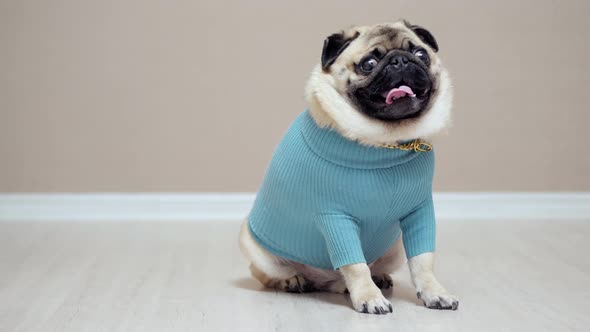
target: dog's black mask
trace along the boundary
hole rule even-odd
[[[366,76],[366,78],[351,84],[347,92],[349,97],[363,113],[371,117],[386,121],[398,121],[418,117],[427,105],[432,91],[433,81],[428,68],[430,64],[427,52],[419,47],[409,50],[391,50],[386,54],[382,55],[377,52],[373,52],[362,59],[356,66],[357,73]]]

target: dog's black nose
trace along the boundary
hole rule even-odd
[[[394,55],[390,60],[391,65],[396,69],[401,69],[405,67],[408,63],[409,61],[408,57],[402,54],[397,54],[399,55]]]

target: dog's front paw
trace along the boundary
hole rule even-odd
[[[458,299],[454,296],[445,292],[436,292],[422,291],[417,293],[417,297],[422,300],[425,306],[430,309],[449,310],[457,310],[459,305]]]
[[[391,304],[381,293],[379,289],[375,287],[375,289],[365,292],[361,294],[351,294],[351,299],[353,306],[355,310],[362,313],[381,314],[385,314],[393,312],[393,309]]]

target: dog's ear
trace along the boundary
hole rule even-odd
[[[321,63],[323,71],[327,71],[337,58],[349,45],[352,41],[358,37],[359,32],[355,32],[353,36],[347,38],[343,32],[339,32],[341,33],[336,33],[329,36],[324,40],[324,43],[321,58]]]
[[[439,49],[438,44],[436,40],[432,34],[426,29],[420,26],[416,25],[410,25],[409,28],[426,44],[431,47],[434,51],[434,52],[438,52]]]

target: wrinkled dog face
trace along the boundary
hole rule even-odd
[[[441,128],[446,124],[450,107],[451,92],[448,77],[437,56],[438,44],[430,32],[421,27],[412,25],[405,21],[399,21],[394,23],[360,27],[354,27],[328,37],[324,43],[320,67],[313,73],[307,88],[308,100],[314,116],[321,123],[330,124],[340,130],[346,136],[373,144],[428,135]],[[342,100],[337,99],[329,89],[333,89]],[[372,132],[360,127],[374,126]],[[346,114],[344,112],[356,112],[363,116]],[[348,104],[349,109],[341,107],[343,103]]]

